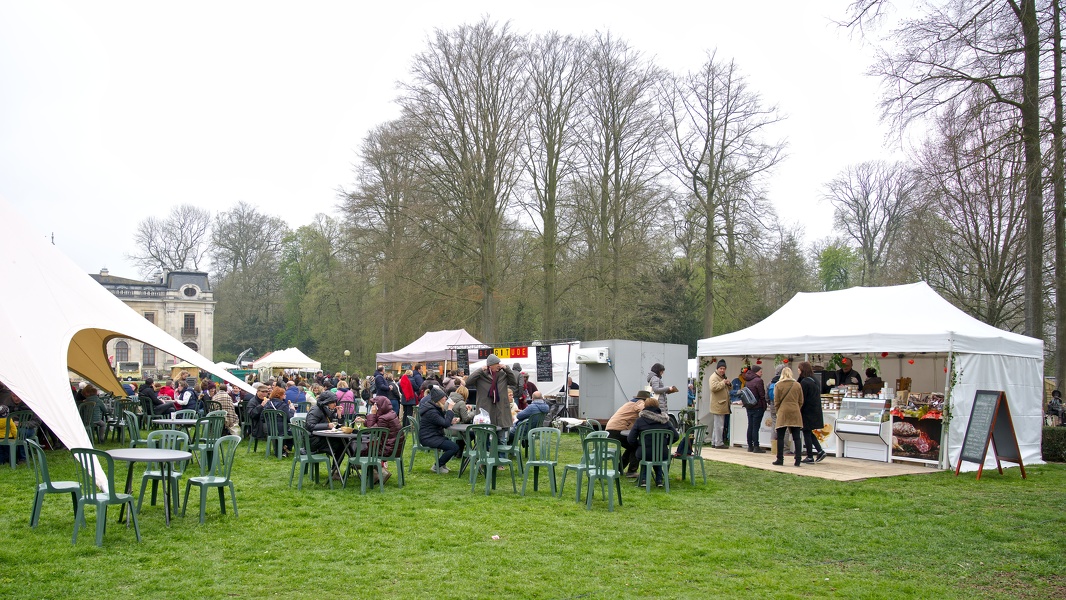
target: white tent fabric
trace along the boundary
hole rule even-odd
[[[4,201],[0,199],[0,212],[6,225],[4,235],[0,237],[0,280],[7,282],[7,291],[0,300],[0,379],[27,404],[67,447],[92,447],[73,399],[68,379],[68,369],[80,375],[100,388],[119,395],[126,395],[112,370],[106,352],[106,342],[115,337],[136,339],[204,369],[241,388],[254,393],[248,385],[145,319],[100,285],[54,247],[33,234],[34,230]]]
[[[291,347],[283,350],[270,352],[254,362],[252,366],[255,369],[293,369],[301,371],[316,371],[321,370],[321,363],[310,358],[296,347]]]
[[[847,353],[951,353],[956,359],[956,383],[950,392],[952,417],[946,436],[947,454],[945,467],[954,467],[958,459],[976,389],[1006,391],[1024,464],[1041,464],[1043,341],[992,327],[964,313],[941,297],[924,282],[876,288],[857,287],[833,292],[799,294],[763,321],[739,331],[698,341],[697,357],[760,356]],[[990,451],[985,468],[996,466]],[[976,469],[977,465],[965,463],[962,470]]]
[[[466,345],[481,346],[481,342],[472,336],[464,329],[457,330],[446,330],[427,332],[410,344],[396,351],[376,354],[376,363],[411,362],[442,361],[452,361],[456,359],[454,350],[449,350],[449,346],[459,346]]]

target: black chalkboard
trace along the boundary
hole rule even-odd
[[[976,392],[966,432],[961,451],[960,459],[976,463],[984,463],[993,423],[1001,392],[995,391],[980,390]]]
[[[469,354],[467,349],[460,349],[456,351],[457,361],[457,369],[464,374],[469,374]]]
[[[547,382],[553,380],[552,350],[551,346],[537,346],[536,351],[537,382]]]

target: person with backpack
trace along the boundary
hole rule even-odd
[[[748,452],[765,453],[759,442],[759,432],[767,407],[765,386],[761,377],[762,365],[756,364],[750,367],[747,374],[747,381],[744,387],[751,392],[755,399],[755,405],[746,407],[748,420],[747,435]]]

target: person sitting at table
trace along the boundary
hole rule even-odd
[[[398,416],[392,408],[391,400],[382,396],[375,396],[372,401],[369,411],[366,417],[366,426],[371,427],[383,427],[389,430],[384,447],[381,451],[382,456],[391,455],[397,442],[397,436],[402,428]],[[387,463],[382,462],[381,469],[384,484],[392,476],[387,469]]]
[[[214,393],[211,399],[219,404],[222,410],[226,412],[225,424],[225,428],[228,433],[235,435],[239,435],[239,419],[236,413],[231,394],[227,390],[224,386],[220,385],[216,386],[213,382],[209,384],[209,391],[213,391]]]
[[[651,393],[646,390],[640,390],[631,401],[627,402],[614,413],[606,425],[605,429],[608,433],[608,437],[619,441],[623,449],[620,466],[626,473],[626,478],[637,478],[637,468],[639,460],[635,454],[638,444],[630,444],[629,439],[623,432],[631,429],[645,405],[646,400],[651,399]]]
[[[459,419],[459,423],[465,424],[469,424],[473,422],[474,414],[474,410],[470,408],[467,404],[469,393],[468,389],[464,385],[459,385],[453,393],[449,394],[449,398],[453,403],[453,412]]]
[[[16,439],[18,432],[18,423],[14,420],[9,420],[9,409],[6,405],[0,404],[0,439]],[[6,445],[0,445],[0,463],[8,463],[10,459],[9,451],[10,447]],[[23,446],[17,446],[18,450],[16,457],[17,462],[21,462],[26,460]]]
[[[276,410],[281,411],[286,414],[285,421],[292,418],[295,414],[295,406],[291,403],[285,400],[285,389],[280,386],[275,386],[270,393],[269,398],[263,406],[263,410]],[[289,451],[291,451],[293,442],[291,438],[284,442],[283,449],[283,457],[287,457]],[[266,427],[265,421],[262,426]]]
[[[423,397],[419,406],[419,441],[421,445],[442,450],[441,458],[430,468],[433,472],[446,475],[449,471],[446,466],[447,462],[460,451],[460,445],[445,436],[444,429],[459,421],[452,411],[452,403],[442,389],[434,385],[427,396]]]
[[[26,404],[22,400],[14,391],[10,392],[8,405],[11,413],[22,412],[29,412],[29,418],[24,418],[18,423],[19,427],[24,427],[26,430],[26,439],[36,440],[38,431],[42,424],[41,420],[31,408]]]
[[[154,415],[165,415],[174,412],[174,406],[173,402],[167,402],[160,399],[157,393],[154,380],[148,377],[139,389],[139,397],[147,401],[151,402],[153,409]]]
[[[543,398],[543,394],[539,391],[533,391],[531,399],[526,408],[517,413],[515,422],[510,428],[509,435],[513,436],[519,423],[528,419],[536,414],[547,414],[550,408]]]
[[[644,406],[628,436],[628,441],[631,446],[640,446],[640,435],[645,431],[661,429],[671,431],[664,446],[660,448],[648,448],[640,447],[641,457],[645,460],[665,460],[670,454],[670,445],[678,439],[678,433],[665,412],[661,411],[658,399],[653,397],[645,400]],[[663,487],[663,473],[661,467],[655,466],[653,470],[657,487]],[[645,467],[641,467],[638,485],[642,485],[647,475]]]
[[[338,427],[336,409],[338,401],[336,396],[332,391],[324,390],[318,395],[315,406],[308,412],[305,422],[305,429],[309,432],[333,430]],[[316,435],[309,435],[309,442],[311,453],[329,452],[330,456],[343,458],[347,440],[343,438],[329,438]],[[332,478],[340,479],[338,468],[339,458],[332,468]]]
[[[107,421],[110,412],[103,400],[98,394],[98,389],[91,384],[87,384],[83,391],[86,397],[81,404],[93,406],[90,424],[96,428],[97,432],[97,442],[103,442],[106,438],[108,426]]]

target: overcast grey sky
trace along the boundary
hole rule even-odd
[[[397,80],[406,79],[412,55],[422,50],[433,28],[447,29],[488,16],[523,32],[559,31],[579,35],[609,30],[675,73],[698,68],[709,50],[717,48],[719,58],[734,58],[754,89],[789,118],[776,131],[788,141],[788,156],[771,178],[767,194],[783,221],[803,223],[809,242],[831,234],[831,206],[820,200],[823,184],[849,163],[889,156],[877,110],[878,82],[864,75],[873,51],[830,22],[843,17],[847,0],[736,2],[607,2],[574,0],[513,3],[480,1],[368,3],[358,2],[81,2],[0,0],[0,196],[89,273],[107,266],[114,276],[138,276],[126,258],[137,222],[151,215],[166,215],[174,204],[189,203],[219,212],[242,200],[285,218],[293,228],[310,222],[315,213],[336,214],[336,188],[350,185],[355,151],[370,128],[396,116]]]

